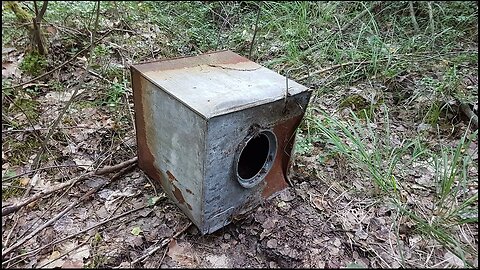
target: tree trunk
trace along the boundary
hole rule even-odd
[[[48,52],[48,46],[46,38],[44,33],[41,29],[41,25],[40,24],[47,7],[48,1],[43,1],[43,5],[40,11],[38,11],[36,1],[34,1],[36,16],[33,16],[19,5],[17,1],[7,1],[5,7],[11,9],[20,23],[25,25],[28,31],[30,39],[31,46],[33,50],[37,51],[40,55],[46,55]]]

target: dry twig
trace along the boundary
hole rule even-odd
[[[111,31],[106,32],[104,35],[94,42],[81,50],[69,59],[61,64],[55,68],[49,71],[30,80],[26,82],[16,85],[2,88],[3,90],[7,90],[16,88],[24,86],[40,79],[48,75],[49,75],[63,67],[74,60],[80,55],[86,51],[105,38]]]
[[[131,265],[133,265],[138,262],[143,260],[155,253],[155,252],[169,244],[172,240],[176,238],[188,229],[193,223],[191,222],[190,221],[187,225],[177,232],[171,238],[167,238],[162,241],[161,244],[151,250],[146,254],[138,258],[131,262]]]
[[[249,59],[251,59],[252,52],[256,36],[258,29],[258,24],[261,10],[262,4],[262,2],[260,2],[258,6],[257,16],[256,19],[254,32],[250,46],[249,53]]]
[[[133,168],[137,164],[130,164],[128,167],[124,168],[119,172],[112,176],[109,180],[95,188],[91,189],[86,193],[77,201],[72,203],[61,212],[39,227],[26,236],[19,240],[13,245],[9,247],[2,251],[2,259],[4,257],[15,249],[19,247],[27,241],[33,237],[41,231],[52,224],[67,213],[72,209],[82,202],[86,200],[91,196],[106,186],[106,185],[111,183],[117,179],[129,170]]]
[[[147,207],[148,207],[148,205],[144,205],[144,206],[139,207],[120,214],[93,225],[79,232],[62,238],[51,242],[43,246],[29,252],[18,255],[4,262],[1,264],[5,264],[13,261],[14,260],[27,256],[38,253],[40,251],[51,246],[58,244],[64,241],[72,238],[89,231],[95,228],[106,224],[107,223],[117,219],[121,218],[130,214],[141,210]]]
[[[64,115],[77,96],[79,90],[82,86],[88,72],[84,72],[78,83],[74,88],[73,94],[55,120],[46,136],[44,141],[43,141],[40,149],[34,159],[32,167],[33,169],[37,169],[42,155],[46,147],[48,142],[54,131],[62,119]],[[97,32],[98,26],[100,6],[100,2],[97,2],[96,11],[96,15],[95,26],[90,44],[89,49],[88,59],[86,65],[87,71],[91,61],[91,57],[93,49],[93,45],[95,40],[95,36]],[[25,193],[28,194],[29,190]]]
[[[354,61],[352,62],[348,62],[340,64],[333,65],[329,67],[317,70],[311,73],[298,78],[296,79],[299,80],[303,80],[309,78],[309,76],[310,76],[323,73],[329,71],[342,67],[352,65],[358,65],[369,64],[373,62],[371,61],[365,61],[357,62],[359,61]],[[378,60],[376,61],[380,61],[382,60]]]
[[[35,268],[44,268],[48,265],[49,265],[54,262],[66,256],[72,252],[78,249],[88,243],[88,241],[90,241],[91,236],[86,239],[87,240],[82,241],[79,245],[76,246],[64,253],[60,255],[60,256],[37,267]]]
[[[102,175],[114,172],[136,163],[139,158],[135,157],[134,158],[113,166],[104,167],[104,168],[73,178],[70,180],[61,184],[54,186],[47,190],[38,193],[27,199],[13,205],[2,208],[2,216],[5,216],[17,211],[21,208],[31,203],[52,193],[61,190],[78,182],[89,178],[95,175]]]
[[[367,14],[374,10],[375,8],[381,4],[382,4],[382,1],[378,1],[374,3],[373,3],[371,7],[362,11],[350,21],[343,26],[342,28],[337,31],[334,31],[324,39],[327,40],[333,36],[335,34],[339,32],[341,33],[345,31],[353,25],[353,23],[365,16]],[[309,54],[315,50],[319,48],[319,46],[323,46],[323,42],[309,48],[305,50],[304,54]]]

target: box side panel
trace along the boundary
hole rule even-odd
[[[166,193],[198,227],[201,223],[202,211],[203,163],[204,159],[206,123],[204,119],[162,90],[141,76],[138,71],[132,68],[132,77],[134,97],[139,163],[140,168],[146,172],[148,176],[160,183]]]
[[[205,196],[204,207],[205,222],[202,227],[202,233],[210,233],[228,224],[232,218],[243,214],[251,210],[262,200],[287,187],[286,178],[296,128],[300,124],[310,97],[310,92],[306,92],[289,97],[286,103],[282,100],[262,105],[209,119],[206,141],[206,150],[207,154],[206,161],[204,191]],[[239,146],[242,142],[252,131],[251,127],[257,125],[261,128],[271,130],[277,138],[277,150],[272,167],[261,183],[251,188],[245,188],[241,186],[234,171],[235,161],[235,156],[238,152]]]

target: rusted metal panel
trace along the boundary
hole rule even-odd
[[[139,165],[150,177],[160,183],[167,195],[173,198],[179,207],[194,221],[197,226],[202,226],[195,221],[201,220],[201,203],[203,167],[204,139],[203,135],[206,129],[206,121],[176,100],[141,76],[134,70],[132,76],[134,84],[133,89],[134,93],[135,111]]]
[[[269,197],[287,186],[286,179],[295,132],[302,118],[310,96],[310,90],[299,84],[289,80],[288,96],[285,91],[286,78],[228,50],[194,57],[180,58],[131,66],[134,95],[139,162],[140,167],[152,178],[160,183],[168,196],[186,213],[203,233],[210,233],[226,225],[235,217],[251,210],[262,200]]]
[[[206,161],[204,189],[206,202],[204,212],[209,233],[221,227],[219,224],[228,223],[234,216],[247,212],[260,201],[287,187],[286,176],[296,130],[304,114],[304,110],[310,97],[310,92],[304,92],[288,98],[287,109],[285,113],[285,102],[281,100],[209,119],[207,132]],[[264,181],[255,187],[250,189],[243,188],[237,181],[233,170],[236,151],[241,141],[253,131],[249,128],[253,125],[257,125],[263,128],[272,130],[277,139],[277,150],[273,165],[266,176]],[[234,207],[233,216],[220,216],[214,217],[217,213]]]

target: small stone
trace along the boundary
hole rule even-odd
[[[267,247],[270,248],[276,248],[277,246],[277,240],[275,239],[271,239],[267,241]]]
[[[280,208],[282,208],[286,206],[287,204],[283,201],[281,201],[276,205]]]
[[[362,229],[360,229],[355,232],[355,236],[359,238],[358,239],[364,240],[367,239],[368,235],[368,233],[367,233]]]
[[[339,238],[335,238],[334,243],[333,243],[336,247],[340,247],[341,246],[341,242]]]
[[[227,233],[224,234],[224,239],[227,240],[229,240],[231,237],[231,235]]]
[[[272,268],[278,268],[278,266],[276,262],[270,261],[269,263],[269,267]]]

